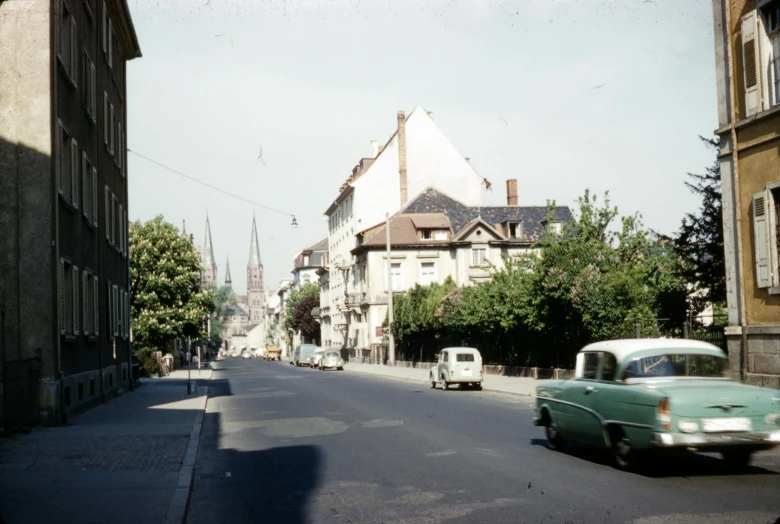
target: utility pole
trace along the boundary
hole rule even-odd
[[[388,361],[390,364],[394,364],[395,358],[395,347],[394,338],[392,330],[393,318],[393,297],[392,272],[391,251],[390,228],[389,213],[386,213],[386,250],[388,278],[388,298],[387,302],[388,306]]]

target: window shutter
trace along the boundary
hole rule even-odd
[[[105,54],[107,50],[107,7],[104,1],[102,7],[103,19],[102,27],[103,30],[102,33],[103,50]]]
[[[71,175],[70,179],[71,185],[71,196],[70,201],[73,206],[78,209],[79,205],[79,189],[78,185],[79,177],[79,166],[78,143],[74,138],[71,138],[70,144],[71,150],[71,169],[70,173]]]
[[[78,58],[79,54],[77,50],[78,46],[77,24],[76,26],[75,15],[70,17],[71,22],[70,27],[70,45],[71,49],[70,58],[70,63],[69,65],[71,77],[75,86],[78,82]]]
[[[94,275],[93,278],[93,286],[92,290],[93,294],[93,309],[94,313],[93,324],[94,335],[99,335],[99,281],[98,276]]]
[[[754,10],[742,19],[741,29],[742,35],[742,48],[743,68],[745,92],[745,116],[750,116],[759,112],[760,108],[760,104],[759,53],[759,42],[757,36],[757,12]]]
[[[96,114],[96,71],[94,63],[90,62],[89,81],[90,103],[90,114],[94,120]]]
[[[113,104],[110,104],[110,144],[109,149],[113,157],[115,153],[115,115],[114,108]]]
[[[97,184],[97,169],[93,166],[91,170],[92,209],[91,212],[92,213],[91,220],[93,224],[97,225],[98,219],[98,214],[97,191],[98,193]]]
[[[82,277],[82,296],[83,318],[83,333],[85,336],[90,334],[90,328],[89,323],[90,313],[89,300],[90,294],[89,290],[90,282],[88,271],[84,270]]]
[[[109,141],[109,111],[108,96],[106,91],[104,91],[104,105],[103,112],[104,128],[103,132],[104,136],[104,144],[108,147]]]
[[[65,263],[63,259],[60,259],[60,320],[60,330],[62,336],[66,333],[66,301],[65,278]]]
[[[123,215],[124,217],[123,205],[121,204],[119,205],[118,220],[118,230],[119,248],[121,253],[124,254],[124,230],[125,232],[124,224]]]
[[[79,294],[79,272],[78,267],[74,265],[71,272],[72,282],[73,317],[72,334],[78,336],[79,334],[79,315],[80,311]]]
[[[116,337],[118,336],[118,290],[117,286],[112,286],[112,312],[113,332],[113,336]]]
[[[108,21],[108,64],[110,68],[113,66],[113,28],[111,20],[109,16]]]
[[[90,188],[90,175],[89,163],[86,155],[86,151],[82,151],[81,166],[81,185],[82,183],[81,191],[83,215],[89,220],[89,214],[91,210],[88,207]]]
[[[110,281],[107,281],[107,302],[106,306],[107,316],[106,314],[107,322],[107,332],[109,337],[112,337],[113,329],[113,324],[112,326],[113,318],[113,310],[112,287]]]
[[[110,242],[110,223],[111,225],[110,216],[110,206],[109,189],[106,184],[104,193],[105,193],[104,219],[104,227],[106,235],[106,239]]]
[[[56,139],[55,144],[55,160],[56,166],[55,166],[58,185],[58,190],[61,195],[63,192],[63,163],[64,159],[62,138],[64,130],[61,122],[58,122]]]
[[[118,162],[121,176],[124,177],[123,164],[123,132],[121,120],[118,124],[118,139],[117,150]]]
[[[753,195],[753,219],[755,246],[756,280],[758,288],[766,288],[770,287],[772,279],[770,264],[769,225],[768,214],[773,210],[769,209],[770,200],[767,197],[767,192],[763,191]]]

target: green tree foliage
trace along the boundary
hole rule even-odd
[[[161,215],[145,223],[137,222],[130,226],[130,264],[132,284],[131,305],[133,317],[133,337],[135,351],[143,353],[159,350],[165,351],[170,341],[183,337],[205,338],[206,318],[214,309],[213,292],[199,288],[200,266],[194,247],[187,238],[180,235],[173,225],[164,221]]]
[[[211,332],[211,336],[209,341],[214,348],[218,348],[222,345],[226,331],[226,325],[224,319],[229,309],[236,305],[236,298],[232,289],[228,286],[220,286],[213,291],[214,295],[214,311],[210,314]]]
[[[294,307],[293,312],[293,324],[302,335],[308,338],[319,340],[320,334],[320,324],[312,317],[311,313],[314,308],[318,308],[320,304],[319,293],[316,295],[307,295],[300,298]]]
[[[683,261],[681,268],[681,275],[691,286],[690,302],[694,313],[699,313],[709,304],[724,305],[726,301],[725,268],[720,167],[717,157],[720,150],[719,140],[700,137],[705,144],[715,152],[715,159],[712,165],[706,169],[706,174],[688,174],[692,181],[685,184],[689,189],[701,198],[701,206],[696,213],[689,213],[684,217],[679,231],[673,241],[675,249]]]
[[[466,344],[478,347],[487,362],[517,365],[539,365],[572,366],[575,354],[583,345],[596,340],[633,336],[636,324],[641,324],[644,336],[667,334],[683,325],[685,317],[685,287],[678,277],[677,259],[673,250],[643,228],[639,216],[622,217],[618,228],[613,227],[619,213],[605,194],[603,204],[588,191],[578,201],[578,210],[560,234],[546,232],[530,254],[504,259],[502,266],[492,268],[490,281],[456,289],[453,283],[415,288],[394,300],[393,332],[403,351],[410,348],[413,355],[420,340],[435,338],[446,344]],[[658,318],[669,319],[659,325]]]
[[[304,297],[316,297],[319,302],[320,289],[318,285],[310,282],[296,288],[294,288],[285,306],[285,312],[283,324],[285,335],[288,345],[292,345],[292,338],[290,333],[290,329],[296,332],[300,330],[299,322],[301,319],[296,320],[294,312],[296,304]]]

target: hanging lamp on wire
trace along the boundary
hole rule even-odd
[[[293,214],[292,219],[292,221],[290,225],[293,228],[297,228],[298,226],[298,224],[295,216]]]

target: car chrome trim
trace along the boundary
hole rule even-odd
[[[770,431],[755,432],[692,434],[654,432],[651,439],[651,444],[660,447],[686,447],[747,445],[770,446],[780,445],[780,440],[777,441],[773,440],[774,432]]]
[[[626,427],[631,427],[641,429],[652,429],[652,425],[643,424],[623,421],[605,419],[597,412],[584,406],[571,402],[553,398],[551,397],[546,397],[536,396],[537,399],[555,402],[577,408],[587,412],[596,417],[602,427],[614,426],[615,425]]]

